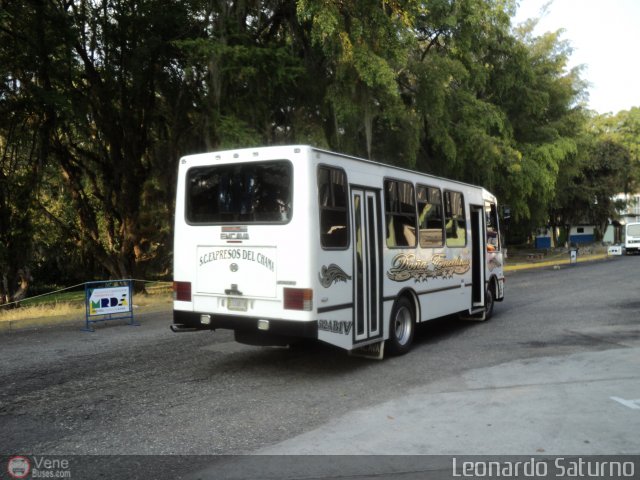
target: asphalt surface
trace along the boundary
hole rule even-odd
[[[83,333],[77,325],[0,334],[0,453],[7,455],[94,455],[95,473],[107,468],[111,476],[119,468],[131,475],[133,465],[142,465],[141,478],[289,478],[361,475],[363,467],[421,473],[440,471],[450,475],[449,459],[434,457],[428,467],[421,456],[394,466],[390,456],[384,466],[363,455],[433,455],[514,454],[523,455],[640,454],[640,299],[638,295],[640,257],[621,257],[599,262],[508,275],[506,301],[496,305],[495,317],[488,323],[466,323],[449,317],[420,326],[412,353],[380,362],[350,357],[338,349],[322,345],[307,345],[291,350],[236,345],[230,332],[174,334],[169,331],[170,311],[139,316],[140,328],[114,322],[98,326],[95,333]],[[281,455],[332,455],[330,463],[323,457],[295,457],[285,473]],[[98,455],[122,455],[117,465]],[[135,457],[131,455],[172,455],[168,457]],[[261,457],[234,457],[257,454]],[[229,458],[208,455],[235,455]]]

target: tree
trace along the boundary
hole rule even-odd
[[[296,47],[291,40],[291,31],[300,28],[295,19],[295,4],[287,1],[255,2],[195,1],[193,16],[198,19],[190,36],[175,42],[186,59],[182,65],[186,75],[187,88],[194,94],[193,115],[197,131],[204,140],[206,150],[277,143],[289,140],[298,134],[303,137],[307,131],[315,139],[320,137],[297,120],[304,117],[300,113],[306,104],[304,93],[312,90],[318,78],[307,77]]]
[[[421,3],[410,1],[390,2],[364,1],[333,1],[304,0],[297,3],[297,16],[300,23],[306,27],[312,44],[320,49],[326,86],[321,106],[327,120],[325,129],[329,143],[335,150],[407,166],[415,165],[419,131],[415,125],[417,119],[411,105],[411,99],[402,97],[401,78],[412,75],[406,70],[409,54],[414,42],[413,31],[415,17],[422,9]]]
[[[51,149],[50,136],[53,126],[52,110],[49,103],[51,92],[49,77],[49,59],[50,47],[42,29],[42,4],[38,2],[17,9],[15,3],[7,3],[0,12],[0,304],[17,301],[25,297],[31,281],[31,258],[33,254],[33,236],[36,228],[33,216],[36,206],[42,171],[48,161]]]
[[[585,181],[583,187],[583,196],[585,203],[591,200],[591,206],[588,210],[590,223],[597,226],[601,236],[604,232],[608,221],[617,217],[620,205],[615,202],[613,196],[625,188],[627,177],[626,173],[630,160],[630,155],[628,150],[625,146],[610,140],[598,140],[589,150],[589,161],[585,170]]]
[[[606,139],[619,144],[627,149],[629,153],[629,162],[624,168],[625,179],[624,184],[624,190],[615,193],[635,193],[640,185],[640,107],[634,107],[627,111],[622,111],[614,115],[607,114],[594,117],[590,125],[590,131],[599,138]]]
[[[179,101],[181,97],[169,97],[177,90],[174,85],[182,79],[171,69],[176,50],[171,43],[186,25],[186,9],[173,2],[131,2],[106,0],[57,3],[32,1],[14,9],[12,18],[29,18],[27,10],[33,7],[44,54],[37,63],[46,95],[41,110],[49,128],[46,132],[47,161],[57,164],[64,188],[48,189],[51,197],[40,203],[45,207],[56,202],[69,202],[75,210],[76,220],[66,233],[98,260],[111,277],[126,278],[143,272],[146,264],[156,256],[159,245],[166,243],[169,229],[164,226],[170,210],[171,201],[164,184],[172,180],[175,159],[160,151],[153,147],[166,136],[167,118],[162,116],[172,107],[160,108],[162,104]],[[11,33],[16,40],[23,35],[17,25],[12,25]],[[29,55],[39,47],[28,42],[23,47]],[[26,74],[18,81],[28,82]],[[55,212],[48,210],[48,217],[54,216]]]
[[[0,184],[0,266],[8,284],[17,285],[18,272],[37,271],[42,279],[69,278],[83,266],[85,276],[136,277],[170,272],[171,225],[177,159],[184,154],[207,150],[285,143],[306,143],[483,185],[511,207],[514,219],[525,228],[570,218],[570,205],[591,181],[590,175],[602,167],[603,150],[582,138],[586,116],[580,100],[584,90],[579,69],[567,70],[570,48],[557,31],[534,38],[532,21],[514,29],[510,24],[516,0],[382,0],[274,0],[231,2],[223,0],[28,0],[24,2],[4,1],[0,13],[0,145],[2,156]],[[611,154],[629,160],[626,189],[636,185],[638,177],[638,114],[633,111],[601,124],[619,136],[610,140],[625,147],[631,155]]]
[[[558,178],[573,170],[578,159],[578,141],[586,123],[587,116],[582,101],[586,87],[580,76],[580,67],[568,71],[567,64],[571,51],[567,42],[561,40],[562,31],[546,33],[540,37],[531,37],[533,24],[522,26],[520,33],[528,46],[525,75],[529,78],[529,82],[518,82],[512,91],[507,102],[518,148],[522,153],[521,190],[517,208],[533,221],[534,225],[545,225],[550,208],[558,191]]]
[[[38,162],[35,158],[37,150],[34,150],[33,139],[25,130],[25,124],[31,119],[6,117],[0,109],[3,119],[0,126],[0,305],[21,300],[26,294],[31,281],[30,262],[33,249],[32,238],[35,229],[31,217],[34,208],[32,192],[37,189],[39,174]]]

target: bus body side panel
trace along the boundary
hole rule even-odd
[[[342,170],[346,178],[344,193],[348,212],[347,216],[348,244],[333,248],[321,244],[319,230],[316,250],[319,268],[317,292],[318,296],[318,339],[349,350],[385,340],[383,325],[381,253],[382,249],[382,229],[380,224],[382,213],[380,173],[383,167],[324,152],[316,151],[316,166]]]
[[[394,280],[390,280],[388,274],[385,285],[386,298],[393,297],[386,305],[389,309],[387,314],[390,318],[393,301],[401,290],[411,290],[417,298],[419,303],[418,322],[427,321],[451,314],[469,310],[471,302],[471,277],[467,265],[470,261],[470,256],[467,249],[449,248],[423,248],[413,252],[399,253],[395,250],[390,250],[390,262],[386,272],[393,275]],[[399,258],[404,262],[406,257],[410,257],[407,264],[401,264]],[[398,280],[401,276],[410,276],[405,280]],[[444,264],[453,265],[448,267],[440,267]]]
[[[464,197],[466,234],[466,244],[454,247],[445,245],[438,247],[421,247],[418,240],[414,248],[390,248],[384,243],[384,295],[385,299],[384,312],[386,329],[390,320],[394,303],[399,294],[409,292],[418,303],[415,321],[421,322],[460,312],[468,312],[471,308],[472,277],[471,271],[470,198],[474,199],[472,187],[449,182],[442,179],[421,179],[417,182],[440,189],[442,193],[447,190],[462,193]],[[396,178],[417,183],[411,176],[404,177],[394,172],[388,172]]]
[[[340,194],[347,206],[346,242],[334,247],[323,245],[320,236],[323,229],[319,215],[316,216],[316,222],[313,227],[317,232],[315,243],[318,262],[317,285],[315,291],[317,295],[318,340],[349,350],[365,343],[357,339],[356,322],[356,301],[354,297],[356,276],[354,269],[354,246],[356,242],[356,233],[353,223],[353,210],[350,185],[359,177],[359,163],[324,152],[317,152],[315,156],[316,173],[319,167],[342,170],[345,176],[345,185]],[[320,193],[316,188],[314,198],[316,202],[316,211],[320,209]],[[328,231],[340,232],[343,226],[337,225],[328,228]]]
[[[353,272],[351,266],[351,250],[337,252],[327,252],[321,251],[319,257],[318,285],[314,291],[317,295],[318,340],[349,350],[353,347],[353,306],[352,287]]]

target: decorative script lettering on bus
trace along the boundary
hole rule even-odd
[[[460,275],[466,273],[470,268],[470,259],[464,259],[459,256],[452,259],[447,259],[444,254],[437,254],[432,257],[432,262],[437,271],[445,271],[450,274],[456,274]]]
[[[467,272],[470,268],[470,260],[459,256],[452,259],[447,259],[445,254],[436,254],[429,260],[420,259],[414,254],[399,253],[393,258],[391,267],[387,273],[388,278],[394,281],[402,282],[412,278],[417,282],[422,281],[426,281],[431,278],[451,278],[455,275],[461,275]]]
[[[344,270],[337,265],[332,263],[328,266],[322,266],[321,271],[319,275],[320,282],[323,287],[328,288],[333,284],[339,282],[347,282],[347,280],[351,280],[352,277],[347,274]]]

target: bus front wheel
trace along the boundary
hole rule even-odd
[[[392,355],[403,355],[410,351],[413,340],[415,328],[415,318],[414,307],[407,297],[401,297],[395,304],[392,312],[389,330],[389,339],[387,340],[386,349]]]

